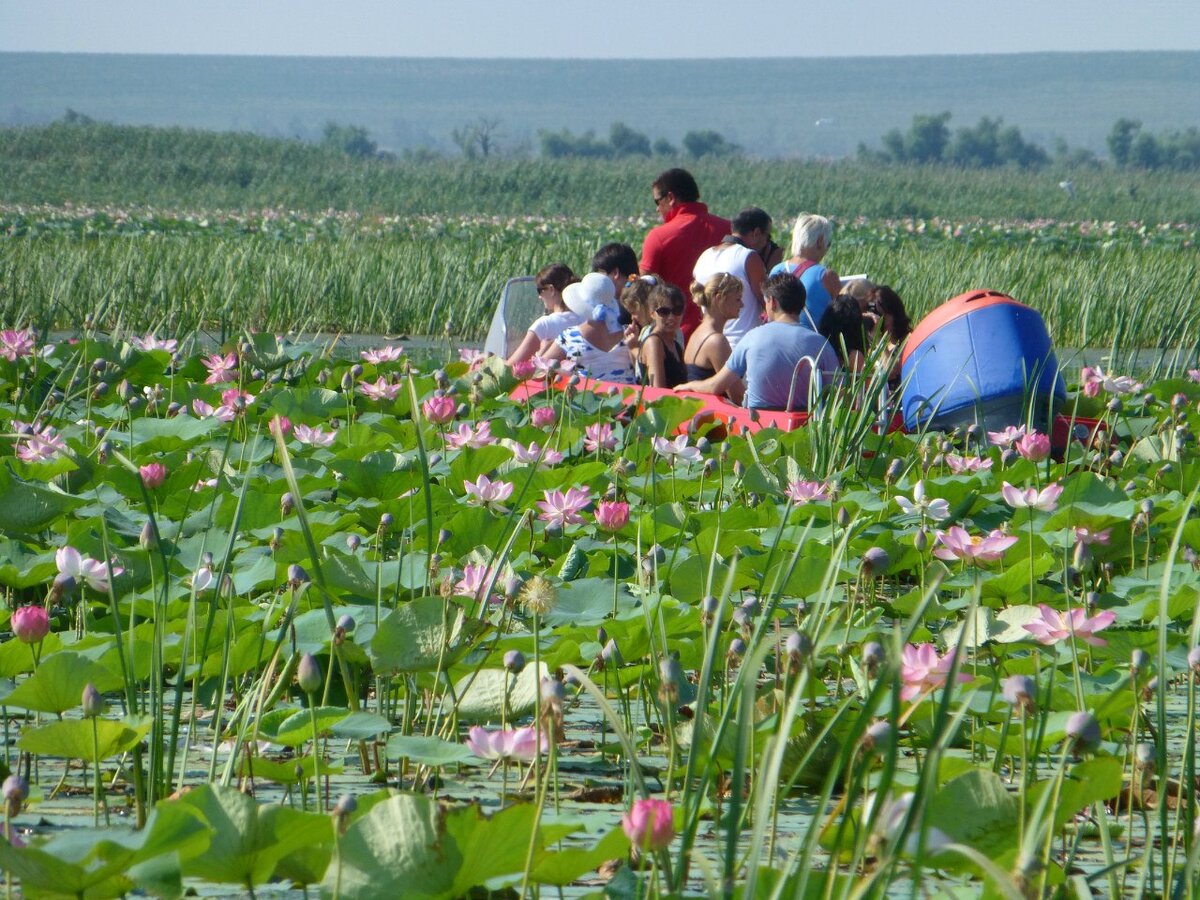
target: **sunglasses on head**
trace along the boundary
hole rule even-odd
[[[655,312],[660,318],[664,318],[668,316],[682,316],[684,312],[684,307],[664,307],[655,308]]]

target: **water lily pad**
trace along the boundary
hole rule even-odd
[[[446,741],[439,738],[420,735],[404,735],[394,734],[388,741],[386,755],[389,760],[408,759],[417,764],[429,766],[443,766],[474,759],[474,755],[465,744]]]
[[[549,675],[549,669],[542,662],[539,673],[530,663],[517,677],[505,669],[482,669],[462,677],[455,683],[455,695],[459,700],[457,711],[462,720],[470,722],[500,722],[507,694],[508,711],[509,717],[518,717],[528,714],[535,709],[541,678]]]
[[[16,743],[19,748],[33,754],[83,760],[90,762],[106,759],[133,748],[148,734],[152,726],[152,720],[148,718],[119,720],[103,719],[90,720],[76,719],[58,721],[24,731]],[[95,725],[95,740],[99,745],[94,744],[93,721]]]
[[[77,653],[61,651],[45,658],[35,673],[16,687],[3,701],[7,705],[30,710],[57,714],[80,706],[83,689],[91,682],[101,693],[117,689],[122,681],[117,674]]]

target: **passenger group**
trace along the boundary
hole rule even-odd
[[[507,361],[510,366],[534,357],[575,360],[576,368],[599,380],[717,394],[754,409],[806,410],[811,391],[844,375],[861,373],[874,344],[882,344],[881,364],[889,367],[889,387],[899,386],[899,348],[911,329],[901,298],[892,288],[858,277],[844,281],[823,262],[832,244],[833,224],[823,216],[802,213],[794,223],[788,257],[772,239],[771,216],[755,206],[742,210],[730,221],[708,212],[692,174],[678,168],[665,171],[652,182],[652,199],[663,222],[646,234],[640,262],[630,246],[614,242],[601,247],[591,261],[592,271],[579,279],[565,264],[549,264],[536,275],[535,285],[545,309]]]

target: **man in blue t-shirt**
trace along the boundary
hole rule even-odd
[[[769,277],[764,285],[764,307],[770,321],[747,333],[737,345],[722,369],[709,378],[679,385],[676,389],[725,395],[749,408],[795,411],[807,409],[812,369],[816,368],[820,374],[820,386],[828,385],[838,374],[838,358],[824,337],[800,323],[800,318],[805,308],[805,288],[793,275],[782,273]]]
[[[825,309],[840,292],[840,280],[836,272],[821,264],[831,245],[833,226],[829,219],[823,216],[805,213],[797,217],[793,230],[790,249],[791,257],[772,268],[769,274],[789,273],[799,278],[806,291],[806,309],[799,321],[816,332]]]

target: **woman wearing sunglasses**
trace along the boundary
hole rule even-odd
[[[659,388],[673,388],[687,380],[687,372],[678,343],[679,330],[685,309],[685,299],[681,290],[672,284],[661,282],[650,293],[648,300],[653,326],[651,332],[641,341],[640,360],[645,383],[649,386]]]
[[[582,320],[568,309],[563,298],[563,292],[568,285],[578,282],[578,278],[569,267],[563,264],[550,264],[537,273],[535,280],[538,296],[543,304],[545,313],[531,324],[521,343],[505,363],[510,366],[548,351],[558,336],[569,327],[580,324]]]

